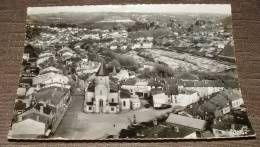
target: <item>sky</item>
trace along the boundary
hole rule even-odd
[[[96,5],[74,6],[62,6],[40,7],[30,7],[26,10],[28,15],[35,14],[40,14],[66,12],[129,12],[150,13],[198,13],[227,14],[231,14],[231,5],[229,4],[141,4],[137,5]]]

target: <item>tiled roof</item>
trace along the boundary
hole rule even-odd
[[[47,124],[50,120],[51,119],[50,116],[44,113],[42,113],[37,110],[33,108],[25,112],[18,116],[21,116],[23,120],[30,119],[31,119],[35,120],[40,119],[37,121],[42,122]]]
[[[45,102],[49,100],[51,101],[51,103],[55,105],[59,103],[66,93],[67,94],[69,91],[69,89],[65,88],[58,87],[54,86],[50,87],[48,87],[40,89],[35,95],[36,101],[43,101]]]
[[[171,113],[167,119],[166,122],[171,123],[178,125],[179,125],[192,128],[202,130],[205,128],[206,122],[205,120],[202,120],[194,118],[183,116]]]

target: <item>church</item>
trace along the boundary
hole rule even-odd
[[[98,113],[116,113],[120,111],[120,106],[119,108],[120,99],[118,83],[117,85],[109,80],[109,75],[106,71],[104,62],[102,63],[99,69],[93,82],[90,83],[85,89],[85,91],[84,112],[91,113],[89,112]]]

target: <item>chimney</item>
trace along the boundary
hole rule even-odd
[[[174,128],[175,132],[179,133],[179,127],[175,126]]]
[[[36,121],[39,121],[39,115],[36,116]]]
[[[40,112],[43,113],[44,111],[44,106],[42,105],[40,105]]]

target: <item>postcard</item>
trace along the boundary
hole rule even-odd
[[[239,84],[232,33],[231,4],[128,4],[126,5],[96,5],[72,6],[28,7],[27,12],[24,51],[13,117],[8,137],[9,139],[52,140],[103,140],[188,139],[240,138],[256,136],[247,115],[247,111]]]

